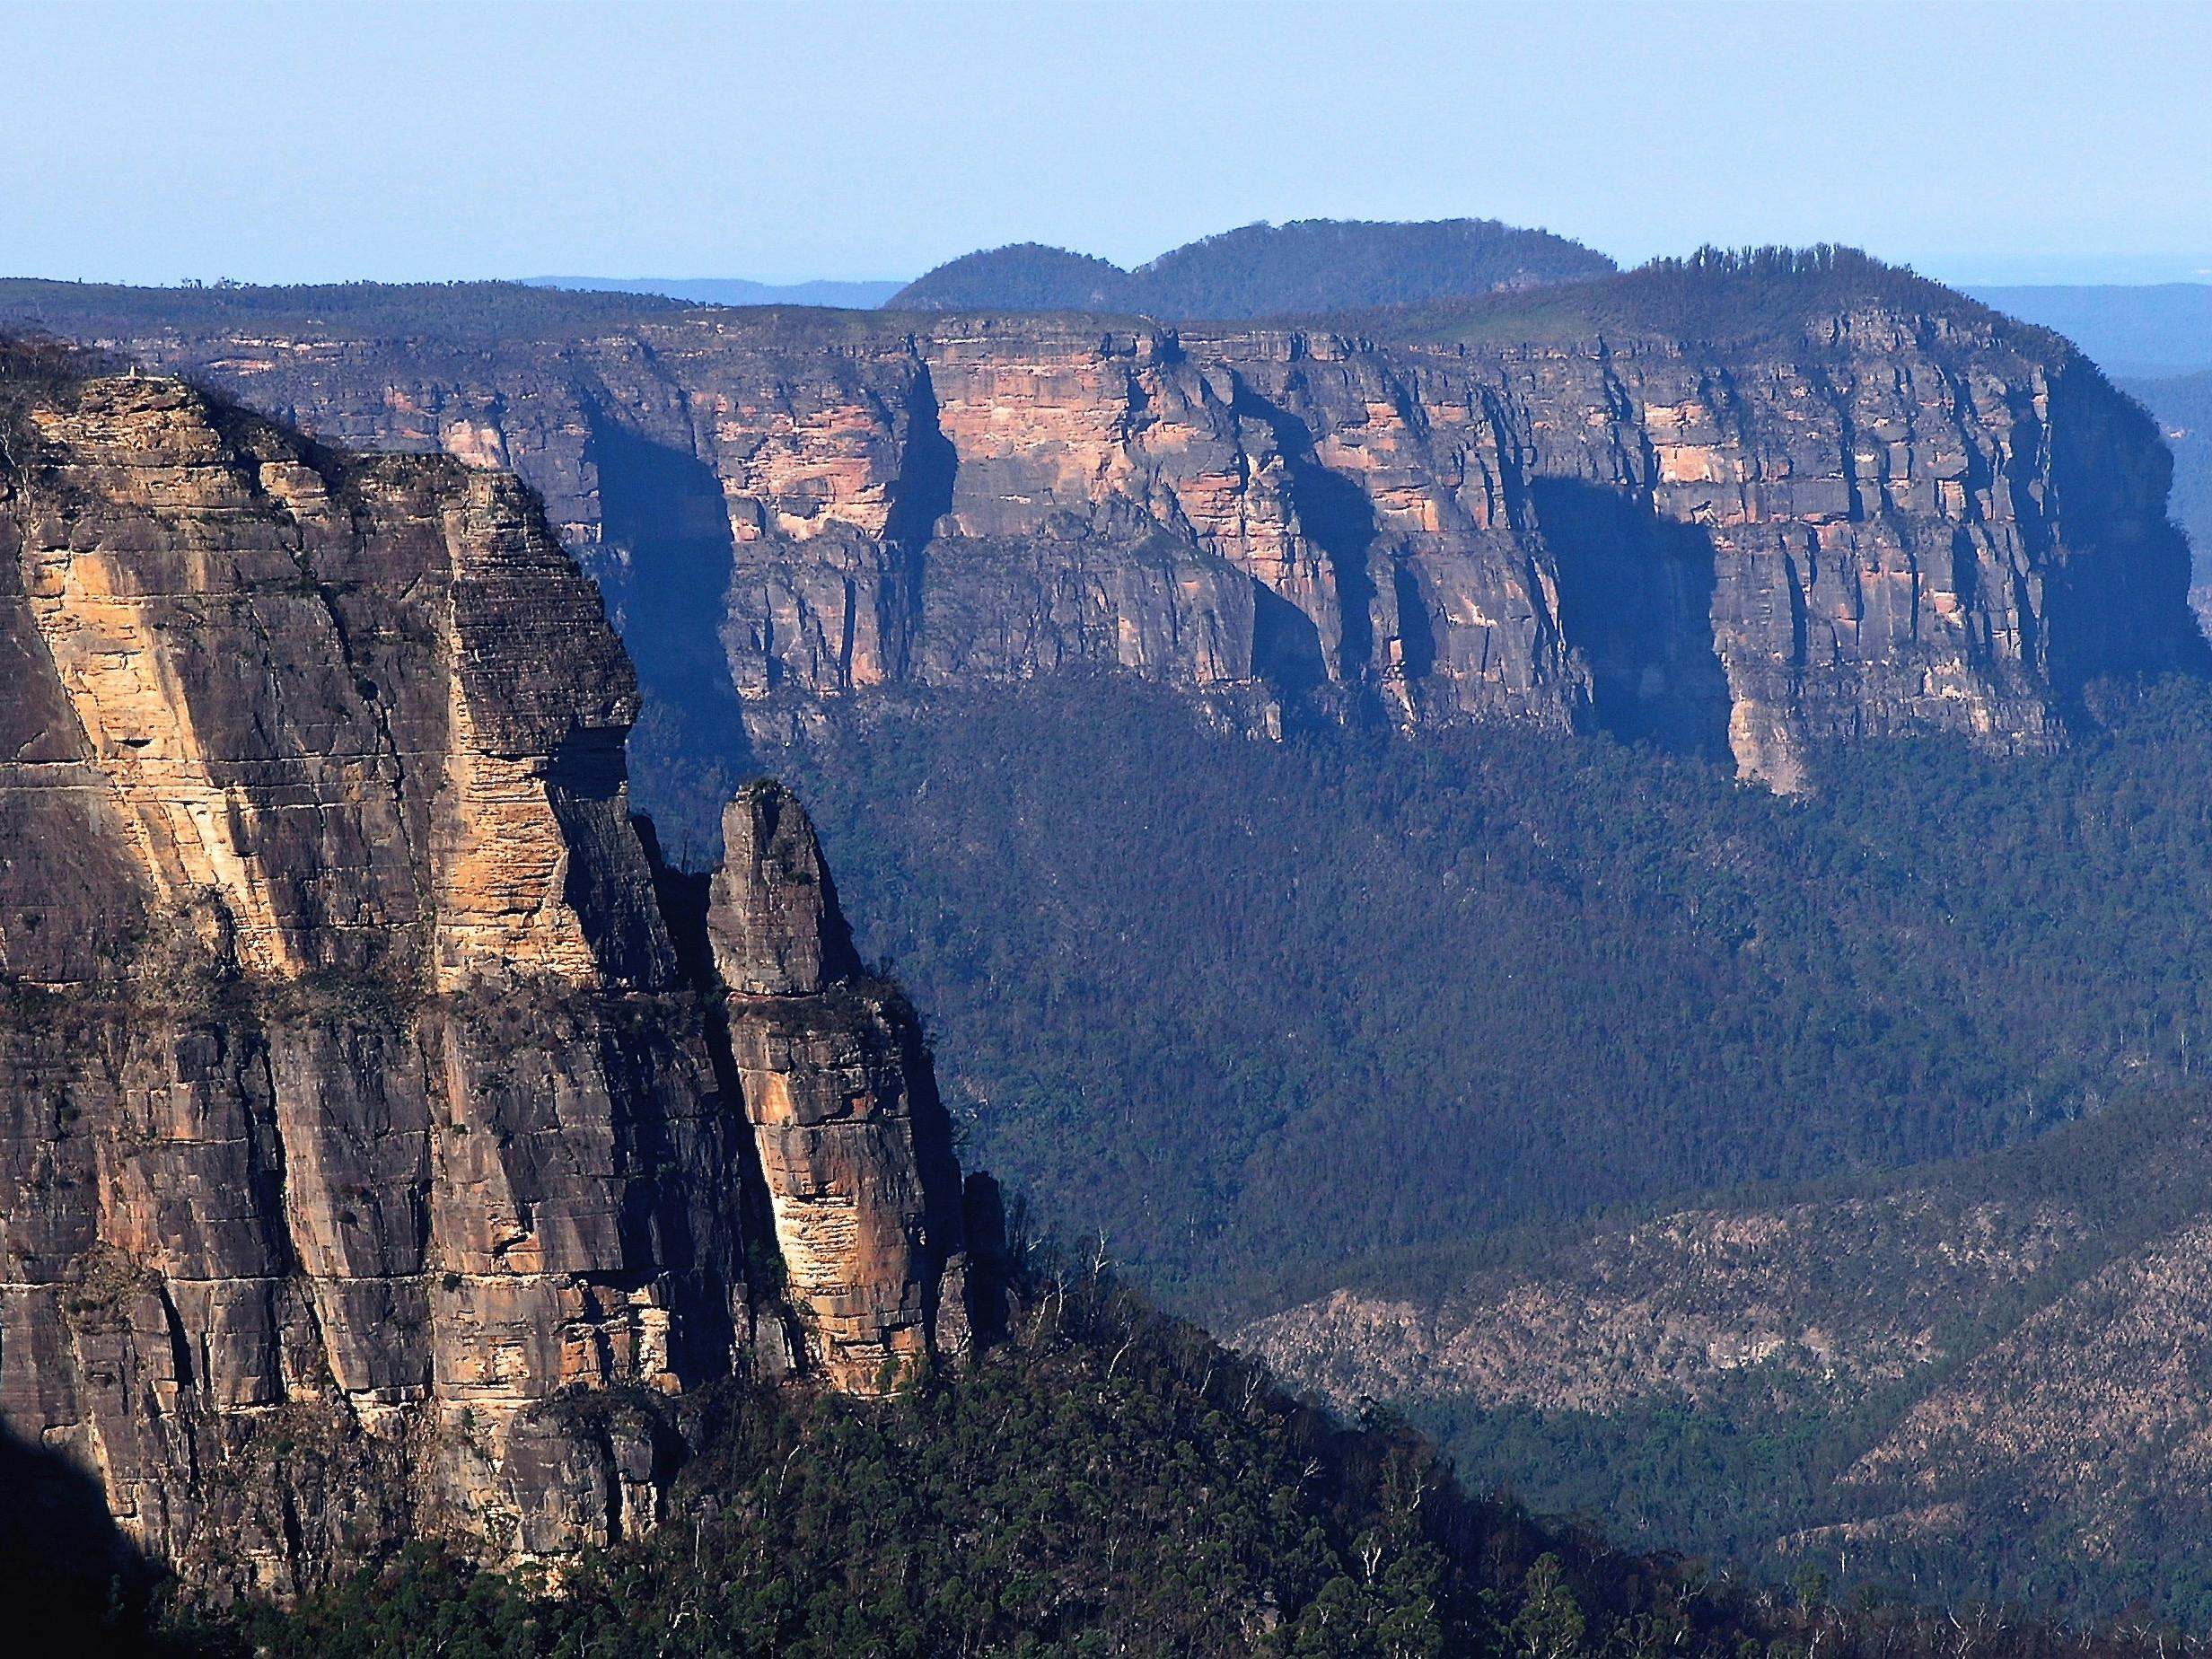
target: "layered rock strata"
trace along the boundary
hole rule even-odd
[[[712,312],[645,319],[592,339],[464,352],[426,340],[127,334],[117,343],[216,379],[261,405],[347,442],[444,449],[530,478],[606,591],[652,690],[762,720],[777,707],[900,682],[947,686],[1104,663],[1184,686],[1230,720],[1274,730],[1286,709],[1371,707],[1406,725],[1493,718],[1593,726],[1730,759],[1742,775],[1794,788],[1820,744],[1872,734],[1953,732],[1996,747],[2043,747],[2085,680],[2198,659],[2184,548],[2164,518],[2169,462],[2149,423],[2062,342],[1892,273],[1817,303],[1785,285],[1756,303],[1806,307],[1797,325],[1707,342],[1648,323],[1400,344],[1321,329],[1188,330],[1081,318]]]
[[[716,1019],[680,966],[628,808],[623,743],[638,706],[634,676],[597,598],[515,478],[438,458],[342,456],[168,380],[37,374],[0,344],[0,1427],[97,1475],[127,1535],[207,1587],[292,1593],[400,1536],[442,1532],[505,1560],[556,1560],[653,1525],[678,1452],[667,1402],[748,1364],[775,1374],[803,1361],[744,1220],[756,1158],[716,1051]],[[801,1282],[844,1347],[920,1356],[939,1292],[931,1257],[905,1263],[898,1291],[835,1283],[836,1259]],[[816,1049],[903,1039],[881,991],[810,1012]],[[760,1067],[761,1121],[784,1083]],[[873,1240],[871,1185],[852,1224]]]
[[[862,973],[812,828],[796,800],[778,785],[759,782],[742,790],[724,815],[724,861],[713,881],[707,928],[722,984],[731,1049],[769,1200],[787,1286],[818,1364],[835,1386],[857,1393],[885,1392],[941,1350],[954,1356],[968,1345],[961,1179],[917,1020],[893,988]]]

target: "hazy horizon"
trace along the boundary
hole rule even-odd
[[[2212,106],[2200,93],[2212,53],[2212,9],[2176,4],[1743,4],[1509,5],[1215,4],[664,5],[614,10],[550,1],[206,7],[108,0],[57,7],[0,0],[13,61],[32,66],[0,117],[0,272],[132,283],[462,279],[567,272],[652,280],[891,281],[979,247],[1044,241],[1133,265],[1193,238],[1260,220],[1491,218],[1557,231],[1630,264],[1703,244],[1845,242],[1954,283],[2204,280],[2212,270]],[[77,63],[119,64],[93,118]]]
[[[1892,259],[1936,280],[1964,288],[2212,285],[2212,255],[2161,257],[2062,258],[1920,261]],[[515,281],[528,285],[556,286],[584,284],[639,288],[660,284],[669,290],[716,285],[753,285],[779,291],[812,288],[900,286],[926,273],[921,270],[870,274],[806,274],[768,278],[745,271],[629,272],[628,270],[506,273],[471,277],[323,276],[303,280],[314,283],[463,280]],[[233,280],[262,285],[264,279],[182,277],[154,282],[96,276],[57,276],[47,271],[4,270],[0,278],[103,283],[162,287]],[[279,285],[292,279],[272,278],[266,285]],[[1640,261],[1620,259],[1623,270]],[[1069,243],[1079,253],[1092,250]]]

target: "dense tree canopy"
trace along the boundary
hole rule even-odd
[[[932,1020],[947,1098],[987,1163],[1071,1235],[1102,1233],[1142,1278],[1185,1309],[1231,1321],[1337,1281],[1358,1257],[1445,1248],[1497,1228],[1753,1181],[1808,1178],[1987,1151],[2203,1069],[2212,1028],[2212,691],[2180,682],[2121,706],[2058,755],[1992,758],[1948,740],[1874,744],[1825,758],[1814,796],[1783,800],[1707,766],[1592,740],[1489,730],[1419,739],[1325,732],[1272,746],[1208,733],[1175,698],[1122,682],[1062,682],[882,706],[768,759],[813,803],[866,951],[891,959]]]
[[[1248,225],[1181,246],[1129,272],[1100,259],[1031,242],[962,255],[911,283],[888,303],[895,308],[1119,311],[1167,319],[1242,319],[1366,309],[1610,275],[1612,260],[1567,238],[1487,220],[1462,219],[1417,223],[1382,223],[1316,220]]]
[[[0,279],[0,329],[82,338],[124,338],[162,327],[192,331],[247,328],[289,329],[338,338],[443,338],[490,343],[575,334],[686,309],[683,301],[627,292],[579,292],[508,282],[295,285],[191,284],[163,289],[24,278]]]

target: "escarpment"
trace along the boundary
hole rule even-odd
[[[655,896],[655,869],[628,815],[624,742],[638,706],[634,675],[597,599],[517,479],[438,457],[344,455],[170,381],[61,372],[0,350],[0,1426],[95,1475],[127,1538],[206,1589],[294,1593],[403,1536],[443,1534],[497,1559],[556,1561],[653,1526],[680,1453],[683,1398],[732,1372],[821,1371],[832,1385],[874,1390],[966,1327],[957,1272],[959,1174],[940,1119],[901,1118],[903,1170],[950,1186],[952,1211],[892,1267],[882,1237],[923,1224],[897,1180],[869,1184],[842,1211],[865,1251],[809,1258],[792,1311],[759,1227],[786,1161],[751,1150],[792,1068],[758,1066],[733,1097],[710,990],[688,974]],[[860,1052],[910,1101],[929,1100],[926,1058],[885,987],[800,1008],[807,1056]],[[866,1372],[842,1357],[873,1344],[898,1363]],[[825,1355],[794,1339],[810,1317],[835,1340]]]
[[[1184,687],[1219,720],[1265,732],[1303,714],[1382,716],[1408,728],[1491,718],[1603,730],[1728,761],[1742,775],[1794,789],[1821,745],[1872,735],[1953,732],[1998,750],[2048,747],[2087,680],[2203,662],[2187,601],[2187,549],[2164,516],[2169,461],[2152,426],[2064,343],[1903,274],[1841,256],[1630,275],[1443,313],[1376,313],[1354,329],[1185,328],[1082,317],[709,312],[648,315],[587,338],[478,347],[349,333],[341,322],[259,336],[158,331],[149,295],[101,315],[109,338],[343,442],[446,451],[529,478],[607,593],[650,688],[685,709],[687,762],[746,722],[766,733],[813,703],[892,685],[954,685],[1103,664]],[[643,786],[656,802],[681,791],[677,764],[655,746]]]

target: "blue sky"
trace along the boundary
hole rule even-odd
[[[1124,3],[710,4],[539,1],[0,0],[0,273],[135,281],[467,277],[560,272],[787,279],[910,276],[968,248],[1033,238],[1133,263],[1193,236],[1262,218],[1489,216],[1552,228],[1630,261],[1703,243],[1848,241],[1954,280],[2164,279],[2212,273],[2212,4],[2198,0],[1917,0],[1477,4]]]

